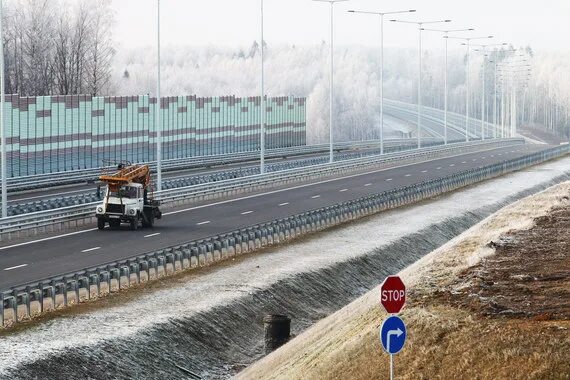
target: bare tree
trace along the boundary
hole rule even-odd
[[[96,0],[92,2],[91,29],[91,36],[90,47],[88,51],[87,67],[86,68],[87,74],[86,81],[87,87],[86,91],[90,94],[95,95],[105,94],[109,90],[111,75],[111,61],[116,51],[112,48],[111,29],[113,21],[113,16],[110,10],[110,0]]]
[[[4,22],[4,38],[6,83],[5,90],[9,93],[18,93],[22,95],[44,95],[53,93],[68,94],[90,93],[95,95],[108,89],[110,78],[110,64],[114,53],[110,32],[113,20],[109,0],[82,0],[78,1],[60,0],[10,0],[5,3]]]

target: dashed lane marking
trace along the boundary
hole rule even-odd
[[[145,235],[144,238],[148,238],[160,235],[160,233],[152,233],[154,234]]]
[[[244,211],[246,212],[242,212],[241,215],[247,215],[253,213],[253,211]]]
[[[97,250],[98,250],[102,247],[93,247],[95,248],[91,248],[80,251],[83,253],[89,252]]]
[[[197,223],[197,225],[203,225],[208,224],[211,222],[209,221],[205,221],[203,222]]]
[[[5,268],[4,271],[8,271],[16,269],[21,268],[28,266],[28,264],[23,264],[19,265],[11,267]]]

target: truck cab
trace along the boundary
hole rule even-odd
[[[148,197],[149,171],[147,166],[133,166],[131,167],[120,167],[120,172],[111,176],[101,176],[100,178],[103,182],[107,182],[104,200],[96,209],[96,215],[99,229],[104,229],[107,223],[113,229],[118,229],[122,223],[128,223],[131,230],[137,230],[140,224],[144,227],[152,227],[155,219],[160,219],[162,215],[159,209],[159,202]],[[126,178],[132,178],[131,182]]]

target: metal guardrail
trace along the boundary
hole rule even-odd
[[[450,152],[464,152],[476,150],[483,146],[494,147],[524,143],[523,139],[507,139],[482,142],[460,143],[421,149],[409,152],[387,154],[382,156],[375,156],[343,161],[330,164],[324,164],[276,172],[190,186],[156,192],[154,197],[167,205],[178,205],[234,195],[247,191],[253,191],[303,181],[308,181],[324,177],[363,170],[372,166],[384,165],[396,162],[400,164],[407,160],[416,160],[437,157]],[[19,215],[5,218],[0,220],[0,240],[10,240],[14,235],[18,237],[29,232],[49,232],[62,229],[75,224],[75,226],[93,223],[95,219],[94,211],[98,201],[79,205]]]
[[[50,197],[28,202],[14,202],[8,205],[8,216],[12,216],[35,212],[55,209],[63,207],[100,201],[102,197],[100,190],[91,189],[77,192],[73,195],[61,195],[55,194]],[[260,169],[258,165],[248,165],[220,170],[216,170],[201,174],[188,174],[171,178],[163,179],[162,189],[171,189],[248,176],[260,174]],[[320,155],[311,157],[285,161],[271,162],[266,164],[266,172],[273,172],[328,163],[329,155]],[[380,154],[380,148],[368,148],[335,154],[335,161],[347,160]],[[413,147],[405,145],[385,146],[385,153],[406,151]],[[430,140],[423,147],[442,145],[438,141]],[[413,148],[417,147],[414,140]]]
[[[9,192],[35,189],[79,183],[96,181],[102,170],[110,167],[97,168],[60,172],[18,177],[8,179],[7,187]],[[259,159],[259,151],[239,152],[229,154],[191,157],[182,159],[172,159],[162,161],[162,170],[166,172],[171,171],[213,167],[253,161]],[[266,158],[270,159],[328,152],[329,146],[324,144],[306,146],[274,149],[267,150]],[[343,150],[379,147],[379,141],[373,140],[372,141],[350,142],[342,142],[334,145],[334,150],[338,152]],[[409,139],[394,139],[385,141],[388,148],[415,144],[415,140]],[[148,162],[152,171],[156,171],[156,161]],[[428,139],[429,142],[437,139]]]
[[[564,145],[502,162],[481,167],[422,182],[409,186],[364,197],[359,199],[308,211],[285,218],[270,221],[246,228],[118,260],[16,286],[0,291],[0,327],[6,327],[6,310],[10,311],[11,326],[21,321],[20,314],[24,314],[25,319],[52,310],[110,294],[118,290],[152,280],[184,270],[204,266],[269,245],[283,242],[301,235],[313,232],[385,210],[394,208],[426,199],[472,184],[570,153],[570,145]]]

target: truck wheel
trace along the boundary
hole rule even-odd
[[[98,228],[99,230],[103,230],[105,227],[105,220],[101,218],[98,218],[97,223]]]
[[[137,230],[138,224],[138,218],[133,218],[132,220],[131,218],[130,225],[130,229],[134,231]]]
[[[142,227],[145,228],[152,228],[153,226],[154,220],[154,216],[151,210],[145,208],[145,209],[142,215]]]
[[[120,228],[120,220],[110,220],[109,222],[111,230],[115,230]]]

